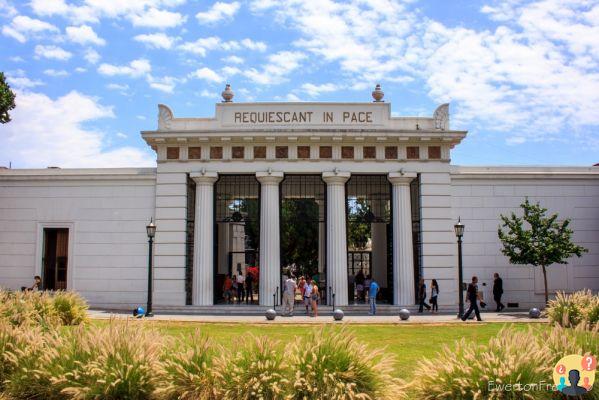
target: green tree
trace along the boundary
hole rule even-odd
[[[371,236],[371,223],[374,217],[372,213],[370,205],[363,199],[354,198],[350,200],[348,208],[348,224],[347,228],[348,244],[349,248],[355,250],[361,250],[365,249]]]
[[[4,73],[0,71],[0,123],[6,123],[11,121],[9,111],[15,108],[15,95],[6,81]]]
[[[503,245],[502,253],[507,256],[512,264],[532,265],[542,267],[544,282],[545,303],[548,304],[548,292],[546,268],[554,263],[567,264],[567,259],[574,255],[581,257],[582,253],[588,250],[573,243],[571,239],[573,232],[569,227],[570,220],[566,219],[561,223],[557,222],[558,214],[547,215],[547,209],[542,207],[537,203],[532,205],[527,198],[520,206],[523,210],[523,217],[519,217],[513,212],[510,217],[500,215],[503,224],[498,230],[498,235]],[[502,228],[506,229],[505,233]]]

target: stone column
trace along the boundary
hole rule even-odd
[[[344,306],[348,305],[348,287],[347,254],[346,213],[345,182],[351,177],[349,172],[336,172],[323,172],[323,179],[327,184],[327,219],[326,223],[327,229],[327,281],[332,290],[335,295],[335,306]]]
[[[214,295],[213,287],[214,283],[213,243],[214,239],[213,235],[214,231],[213,209],[214,199],[213,193],[214,189],[214,182],[218,179],[218,175],[214,172],[204,172],[200,173],[191,173],[190,176],[196,183],[194,238],[193,281],[192,304],[203,306],[213,305]]]
[[[280,212],[279,195],[279,184],[284,177],[282,172],[270,172],[257,172],[256,177],[261,185],[260,233],[260,249],[259,258],[260,262],[259,266],[260,270],[259,281],[259,304],[263,306],[273,306],[273,295],[280,284],[280,237],[279,216]],[[279,300],[281,297],[281,289],[279,286]]]
[[[417,177],[415,173],[389,173],[388,179],[392,184],[393,242],[393,283],[394,293],[393,297],[395,305],[408,306],[415,304],[414,274],[411,211],[410,182]]]

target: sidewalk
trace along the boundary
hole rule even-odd
[[[399,316],[383,315],[379,316],[359,315],[345,316],[341,322],[334,321],[332,315],[320,316],[315,318],[309,317],[304,314],[298,314],[292,317],[284,317],[278,314],[274,321],[268,321],[264,316],[252,315],[197,315],[175,314],[159,314],[154,315],[151,319],[155,321],[215,323],[272,324],[317,324],[330,323],[341,324],[345,323],[354,324],[395,324],[399,325],[422,324],[446,324],[459,323],[477,324],[476,319],[465,322],[460,321],[455,314],[437,314],[433,315],[429,313],[417,314],[412,314],[408,321],[401,321]],[[509,312],[503,313],[487,312],[482,314],[483,323],[487,322],[500,323],[548,323],[547,318],[535,319],[528,318],[528,312]],[[128,318],[133,316],[128,313],[124,313],[95,310],[90,310],[89,315],[93,319]]]

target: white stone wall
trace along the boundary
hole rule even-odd
[[[456,221],[459,215],[466,226],[464,238],[464,280],[468,282],[472,275],[478,275],[479,281],[487,284],[486,288],[479,284],[479,288],[486,291],[485,296],[490,296],[491,306],[496,306],[492,299],[492,287],[493,273],[498,272],[503,278],[505,291],[502,303],[517,302],[521,308],[543,305],[543,283],[541,270],[530,266],[510,265],[508,259],[502,255],[497,230],[500,224],[499,215],[517,211],[527,195],[531,202],[539,202],[552,213],[558,213],[561,218],[571,218],[575,242],[590,250],[580,258],[571,258],[568,265],[553,265],[548,268],[549,287],[551,291],[561,290],[572,291],[589,288],[595,291],[599,290],[599,168],[484,168],[452,167],[451,188],[452,218]]]
[[[154,215],[155,201],[155,169],[104,169],[100,170],[0,170],[0,287],[15,289],[31,284],[34,275],[41,275],[43,227],[69,227],[68,289],[79,291],[94,306],[109,308],[129,308],[135,305],[145,304],[147,289],[148,246],[145,226]]]

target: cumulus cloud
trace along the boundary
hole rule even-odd
[[[240,41],[223,41],[218,37],[213,36],[209,37],[200,38],[195,41],[182,43],[178,48],[183,51],[198,55],[203,57],[206,56],[207,52],[212,50],[231,51],[246,49],[262,52],[266,50],[267,46],[264,42],[256,41],[246,38]]]
[[[69,75],[69,74],[70,73],[65,70],[47,69],[43,71],[45,75],[53,77],[65,77]]]
[[[134,36],[134,40],[144,44],[148,47],[152,48],[161,49],[170,49],[179,38],[169,36],[163,33],[155,33],[151,34],[142,34]]]
[[[98,72],[103,75],[110,76],[127,76],[133,78],[141,77],[147,74],[151,71],[151,65],[149,61],[145,59],[137,59],[132,61],[126,65],[115,65],[106,63],[102,63],[98,68]]]
[[[139,27],[149,27],[161,29],[175,27],[181,25],[186,21],[186,17],[179,13],[165,10],[160,10],[155,8],[151,8],[140,14],[134,14],[129,17],[133,25]]]
[[[72,42],[77,43],[83,45],[90,44],[95,45],[102,46],[106,44],[105,40],[99,37],[90,26],[84,25],[79,26],[70,26],[66,28],[66,34],[68,39]]]
[[[35,168],[43,168],[47,166],[74,167],[105,167],[150,166],[154,165],[153,156],[149,151],[131,147],[107,148],[104,134],[88,127],[89,123],[102,118],[114,118],[112,107],[101,105],[98,100],[75,91],[54,99],[44,94],[20,91],[16,95],[16,109],[11,113],[12,122],[3,127],[3,133],[0,137],[0,160],[11,161],[16,167]]]
[[[27,89],[36,87],[44,85],[44,82],[37,80],[33,80],[27,77],[24,71],[19,69],[15,71],[8,71],[6,74],[6,78],[10,86],[15,89]]]
[[[6,36],[11,37],[24,44],[30,37],[38,37],[42,34],[54,33],[58,33],[58,28],[50,23],[37,19],[28,17],[28,16],[19,15],[14,17],[10,24],[3,26],[2,33]]]
[[[335,84],[330,83],[322,84],[318,85],[310,83],[306,83],[301,86],[301,90],[305,92],[312,97],[317,97],[322,93],[335,91],[339,89]]]
[[[53,59],[63,61],[69,60],[72,56],[72,53],[63,49],[60,47],[53,45],[36,45],[34,49],[35,56],[38,58],[42,58]]]
[[[269,56],[267,61],[260,70],[253,68],[244,71],[244,75],[255,83],[260,84],[278,84],[288,80],[287,76],[300,66],[300,62],[306,58],[306,55],[300,52],[282,51]]]
[[[235,1],[230,3],[220,2],[220,1],[213,4],[211,8],[206,11],[197,13],[196,17],[200,23],[208,24],[212,24],[225,19],[231,19],[238,11],[240,7],[240,3]]]
[[[224,78],[217,73],[213,70],[209,68],[205,67],[198,69],[190,74],[191,79],[192,78],[196,78],[215,83],[223,82]]]
[[[101,57],[99,53],[96,50],[92,49],[87,49],[84,54],[84,59],[91,64],[95,64],[99,61]]]

